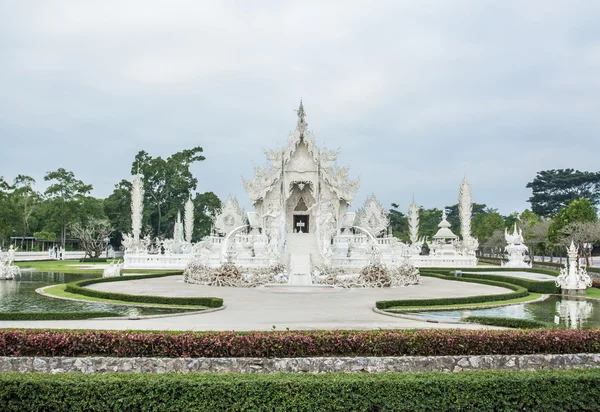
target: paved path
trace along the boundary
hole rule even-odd
[[[283,287],[246,289],[242,288],[222,288],[185,284],[181,275],[169,277],[97,284],[89,287],[100,290],[132,294],[174,296],[208,296],[223,297],[227,309],[211,313],[133,320],[28,321],[0,321],[0,328],[15,327],[40,328],[93,329],[195,330],[271,330],[274,326],[276,330],[353,329],[456,328],[480,329],[488,327],[472,324],[440,324],[393,317],[376,313],[372,309],[376,300],[470,296],[474,295],[507,293],[509,289],[472,283],[449,281],[423,276],[421,285],[391,289],[311,289],[309,293],[303,288],[295,289]]]

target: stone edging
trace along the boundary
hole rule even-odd
[[[0,357],[0,373],[11,372],[34,373],[64,373],[68,372],[101,373],[123,372],[128,373],[317,373],[344,372],[348,373],[411,372],[449,372],[495,370],[510,370],[514,371],[552,369],[600,368],[600,354],[533,354],[531,355],[494,355],[421,357],[415,356],[391,357],[365,357],[279,358],[128,358],[106,357]]]

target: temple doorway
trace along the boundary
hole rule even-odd
[[[297,233],[309,233],[309,215],[293,215],[293,224],[294,232]]]

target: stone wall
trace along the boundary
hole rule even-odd
[[[50,373],[76,372],[93,373],[117,372],[136,373],[165,373],[169,372],[182,373],[194,372],[201,373],[272,373],[283,372],[306,373],[347,372],[450,372],[488,370],[529,370],[585,368],[600,368],[600,354],[583,354],[535,355],[444,356],[434,357],[393,357],[287,358],[127,358],[103,357],[0,357],[0,372],[27,372]]]

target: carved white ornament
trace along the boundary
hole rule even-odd
[[[239,204],[237,198],[229,196],[225,203],[223,205],[219,214],[215,217],[214,226],[216,231],[221,234],[226,235],[234,229],[245,224],[245,213]]]
[[[556,285],[563,290],[584,290],[592,285],[592,281],[585,268],[580,266],[578,256],[578,252],[577,248],[572,241],[567,250],[568,259],[556,280]]]
[[[372,235],[376,237],[385,232],[389,225],[389,213],[377,200],[373,193],[365,202],[362,208],[357,211],[354,225],[365,229]]]
[[[513,233],[510,235],[505,227],[505,239],[507,243],[505,250],[508,255],[508,262],[504,263],[503,266],[509,268],[529,268],[532,266],[525,261],[525,257],[528,251],[528,247],[524,243],[522,232],[515,222]]]

